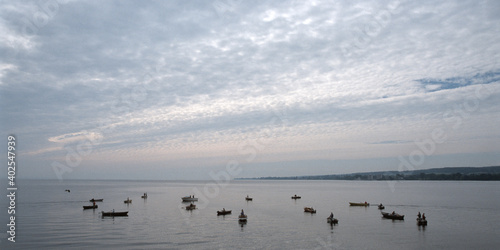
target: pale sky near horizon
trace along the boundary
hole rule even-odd
[[[2,155],[7,156],[7,135],[16,135],[17,178],[70,179],[209,179],[227,172],[233,178],[246,177],[311,175],[453,167],[500,165],[500,1],[244,1],[238,0],[194,1],[2,1],[0,7],[0,127],[5,146],[0,148]],[[7,171],[0,171],[0,178],[6,179]]]

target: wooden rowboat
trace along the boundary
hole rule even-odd
[[[295,195],[290,198],[292,199],[301,199],[301,196],[300,196]]]
[[[366,202],[362,203],[349,202],[350,206],[365,206],[365,207],[370,205],[370,204]]]
[[[329,217],[328,216],[327,221],[328,223],[333,224],[338,224],[338,219]]]
[[[427,220],[426,220],[422,218],[418,218],[416,219],[417,221],[417,225],[420,226],[426,226],[427,224]]]
[[[247,220],[247,215],[243,214],[240,214],[239,217],[239,221],[242,222],[246,222]]]
[[[304,212],[305,212],[312,213],[310,214],[316,213],[316,209],[315,211],[312,207],[304,207]]]
[[[93,206],[95,205],[92,205],[88,206],[83,206],[84,211],[86,209],[94,209],[98,208],[98,205]]]
[[[88,200],[91,202],[103,202],[103,199],[90,199],[92,200]]]
[[[222,211],[217,211],[217,214],[218,216],[221,215],[231,214],[232,210],[220,210]]]
[[[102,211],[102,215],[103,217],[106,216],[116,217],[119,216],[128,216],[128,211],[120,212],[113,212],[115,211],[106,212]]]
[[[124,203],[128,204],[133,202],[132,201],[132,200],[128,198],[126,199],[128,200],[124,200]]]
[[[195,198],[194,195],[192,196],[186,196],[181,198],[183,202],[191,202],[198,201],[198,198]]]
[[[391,213],[381,212],[384,219],[385,218],[395,220],[404,220],[404,215],[402,215],[392,212],[394,213]]]
[[[185,207],[186,210],[192,210],[196,209],[196,205],[192,204],[190,204],[190,205]]]

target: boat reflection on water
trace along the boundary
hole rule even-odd
[[[246,225],[247,221],[247,215],[245,214],[243,209],[242,209],[240,214],[238,218],[238,221],[241,227],[242,227],[243,229],[244,225]]]
[[[247,221],[238,221],[239,224],[241,228],[241,230],[242,232],[244,228],[247,223]]]

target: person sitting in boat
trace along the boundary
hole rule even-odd
[[[93,201],[93,205],[95,208],[96,204],[95,201]]]
[[[223,208],[222,211],[225,212],[225,208]]]
[[[418,212],[417,216],[420,220],[421,216],[421,214],[422,213]]]
[[[241,215],[244,215],[244,212],[242,208],[241,213]]]
[[[394,212],[393,210],[392,215],[395,215],[395,211]]]
[[[425,213],[422,214],[422,219],[425,220],[426,220]]]
[[[331,219],[333,219],[334,215],[332,211],[329,217]]]

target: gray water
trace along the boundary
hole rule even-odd
[[[218,184],[213,181],[184,182],[132,181],[18,181],[16,212],[16,243],[8,241],[6,232],[0,239],[0,249],[81,249],[85,248],[104,249],[265,249],[496,249],[500,244],[500,218],[498,214],[500,202],[500,182],[432,182],[408,181],[404,182],[364,181],[234,181]],[[384,220],[376,206],[377,203],[384,203],[385,211],[405,214],[405,221]],[[181,197],[193,194],[199,196],[198,209],[191,212],[182,208],[188,204],[181,202]],[[0,211],[4,232],[8,230],[7,200],[5,191],[4,198],[0,199],[4,211]],[[99,212],[112,210],[129,212],[129,217],[102,218]],[[419,211],[426,214],[429,223],[427,227],[416,226],[416,215]],[[82,205],[90,205],[90,198],[103,198],[97,210],[83,210]],[[248,221],[245,225],[238,222],[237,215],[242,208],[248,216]],[[325,221],[331,211],[340,222],[333,227]],[[350,207],[348,201],[372,203],[370,207]],[[217,216],[216,211],[223,208],[234,211],[231,215]],[[318,212],[312,215],[303,212],[304,206],[313,206]],[[244,201],[247,194],[254,198],[252,202]],[[129,206],[123,202],[128,197],[133,200]],[[145,191],[150,196],[146,199],[139,198]],[[290,199],[295,194],[303,197],[298,200]]]

